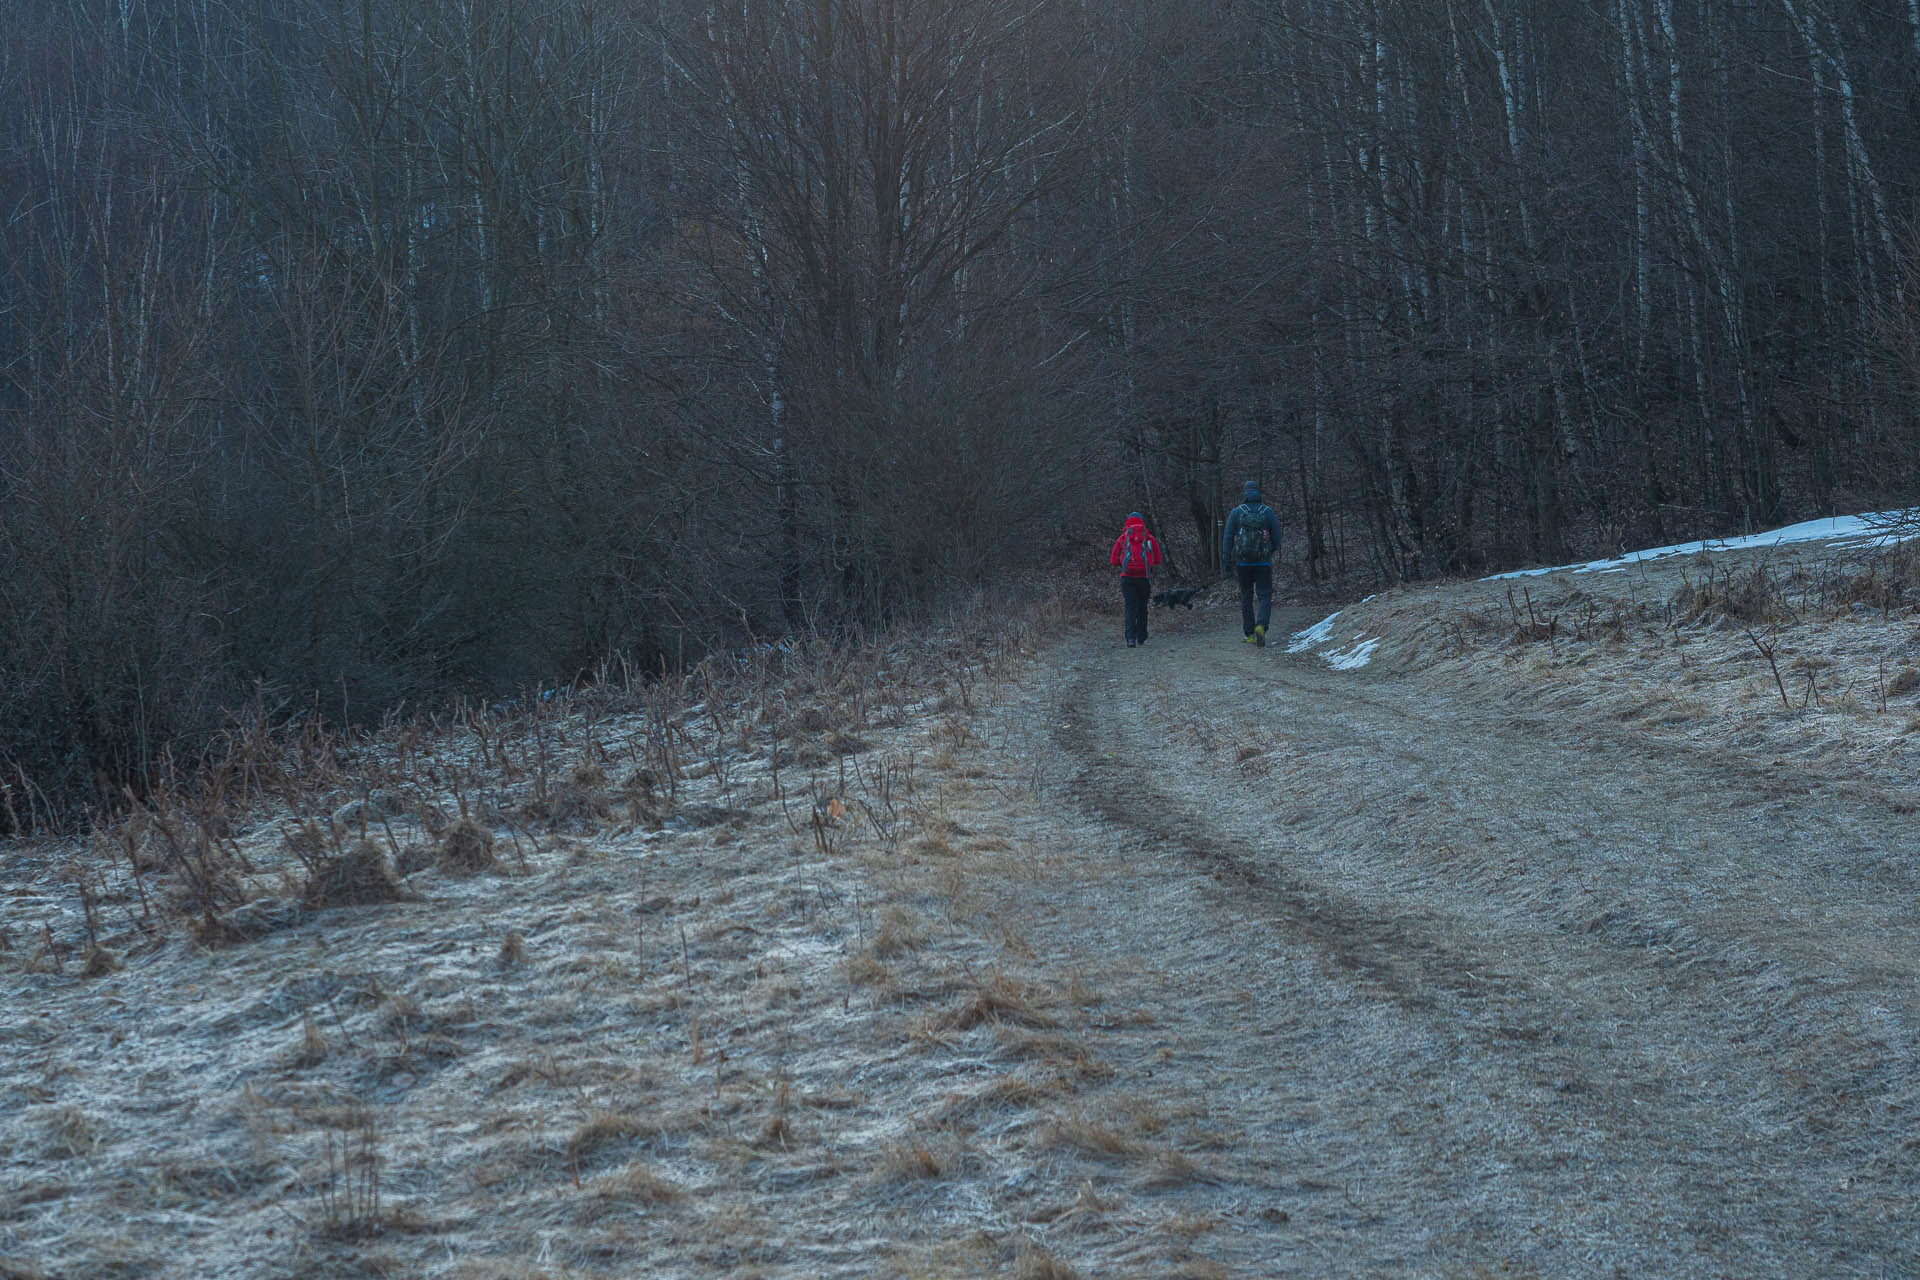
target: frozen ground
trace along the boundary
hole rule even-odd
[[[1570,572],[1388,592],[1342,611],[1323,639],[1365,667],[1240,643],[1233,608],[1156,616],[1150,645],[1126,650],[1117,620],[775,673],[736,686],[364,751],[319,808],[387,786],[409,901],[292,910],[284,816],[264,808],[233,837],[254,864],[262,937],[203,949],[176,927],[148,936],[136,887],[104,850],[36,843],[0,852],[0,1276],[636,1276],[1906,1275],[1919,1273],[1920,891],[1914,863],[1920,631],[1895,554],[1809,542],[1640,560],[1614,575]],[[461,800],[497,837],[498,869],[462,875],[422,854]],[[84,970],[83,882],[108,959]],[[141,882],[156,900],[180,888],[157,871]],[[1295,610],[1274,631],[1308,632],[1315,615]]]

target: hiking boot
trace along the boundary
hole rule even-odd
[[[1264,647],[1265,643],[1266,629],[1266,625],[1260,625],[1255,627],[1252,639],[1253,643],[1258,647]]]
[[[1254,635],[1249,633],[1243,637],[1243,643],[1248,644],[1252,644],[1256,643]]]
[[[1136,647],[1137,641],[1131,638],[1126,641],[1127,647]]]

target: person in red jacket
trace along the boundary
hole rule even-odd
[[[1139,512],[1129,514],[1123,531],[1114,543],[1110,556],[1110,564],[1120,569],[1127,646],[1145,645],[1148,637],[1148,612],[1152,570],[1162,563],[1162,553],[1157,540],[1148,533],[1144,519]]]

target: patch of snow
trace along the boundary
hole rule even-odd
[[[1336,612],[1311,627],[1296,633],[1290,638],[1288,653],[1315,652],[1336,669],[1351,670],[1367,665],[1380,640],[1357,632],[1353,633],[1346,648],[1341,649],[1334,637],[1334,624],[1342,613]]]
[[[1292,636],[1288,648],[1288,653],[1297,653],[1321,646],[1331,638],[1333,622],[1340,616],[1340,611],[1336,612],[1309,628],[1296,633]]]
[[[1351,670],[1366,666],[1379,642],[1378,638],[1367,637],[1361,640],[1346,651],[1335,653],[1323,653],[1322,656],[1331,667],[1340,670]]]
[[[1630,564],[1677,555],[1690,555],[1710,551],[1733,551],[1778,546],[1792,543],[1825,542],[1845,548],[1875,547],[1900,541],[1901,535],[1887,530],[1891,523],[1914,520],[1920,509],[1811,520],[1761,533],[1721,539],[1707,539],[1628,553],[1622,556],[1583,563],[1517,570],[1486,577],[1485,582],[1562,572],[1619,572]]]

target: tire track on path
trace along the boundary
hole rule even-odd
[[[1390,1008],[1403,1032],[1456,1045],[1454,1071],[1508,1113],[1482,1120],[1445,1113],[1407,1121],[1381,1167],[1431,1166],[1432,1240],[1453,1241],[1451,1259],[1534,1256],[1511,1222],[1577,1187],[1588,1204],[1548,1212],[1613,1222],[1593,1258],[1666,1274],[1920,1274],[1912,1201],[1916,1175],[1915,960],[1869,940],[1915,930],[1911,895],[1851,895],[1842,875],[1860,859],[1806,843],[1779,851],[1780,826],[1754,810],[1754,778],[1736,767],[1494,706],[1463,705],[1412,678],[1331,672],[1306,659],[1243,648],[1228,632],[1165,633],[1139,654],[1114,653],[1106,636],[1078,636],[1058,652],[1068,669],[1049,714],[1055,742],[1077,762],[1071,792],[1082,807],[1137,839],[1144,857],[1206,874],[1220,912],[1202,925],[1248,953],[1268,946],[1313,952],[1329,985]],[[1770,855],[1834,871],[1811,893],[1753,887]],[[1864,846],[1899,838],[1883,819],[1843,814],[1814,835]],[[1279,752],[1220,749],[1269,733],[1282,740]],[[1393,1061],[1397,1046],[1361,1044],[1354,1062]],[[1382,1140],[1372,1117],[1347,1116],[1347,1125]],[[1438,1227],[1440,1219],[1481,1223],[1463,1236]]]

